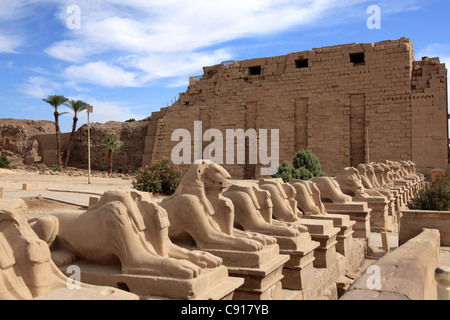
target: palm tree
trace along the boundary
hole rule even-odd
[[[48,103],[49,104],[53,107],[55,111],[54,114],[55,120],[56,142],[56,152],[58,167],[61,168],[61,164],[62,162],[61,158],[60,143],[60,135],[59,116],[60,116],[67,113],[68,112],[60,113],[59,114],[58,108],[62,105],[68,101],[68,99],[63,96],[59,95],[50,95],[47,99],[43,99],[43,101]]]
[[[102,142],[107,148],[108,146],[108,150],[109,170],[109,174],[112,174],[113,158],[113,150],[117,149],[118,147],[118,142],[117,142],[115,137],[113,136],[107,136]]]
[[[78,114],[83,111],[87,110],[88,104],[80,100],[70,100],[64,104],[73,112],[74,116],[73,121],[73,125],[72,130],[67,149],[66,158],[64,166],[65,169],[67,169],[68,162],[69,160],[72,142],[75,135],[78,119]]]

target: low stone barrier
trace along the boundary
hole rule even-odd
[[[402,213],[399,236],[399,245],[401,245],[420,234],[424,228],[439,230],[441,237],[441,245],[446,247],[450,245],[450,212],[429,211],[409,210],[404,210]]]
[[[437,299],[437,292],[435,278],[434,280],[435,271],[438,265],[440,253],[440,235],[438,230],[428,229],[424,229],[422,233],[394,251],[380,259],[377,263],[369,267],[365,273],[354,283],[340,300],[433,300]]]

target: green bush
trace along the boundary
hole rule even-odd
[[[294,169],[296,170],[296,174],[295,179],[306,180],[306,181],[309,180],[313,179],[315,177],[313,173],[312,173],[307,169],[303,167],[302,167],[298,169]]]
[[[284,182],[288,183],[289,182],[296,179],[307,180],[314,178],[313,174],[305,168],[301,168],[297,169],[292,166],[288,161],[284,161],[279,167],[278,171],[274,176],[273,174],[273,178],[282,178]]]
[[[294,156],[293,160],[293,164],[289,163],[288,161],[284,161],[279,167],[278,172],[271,177],[276,178],[282,178],[284,182],[289,182],[296,179],[305,180],[309,180],[317,177],[326,176],[321,170],[321,166],[319,161],[310,151],[304,150],[299,152]]]
[[[450,171],[448,171],[443,175],[438,177],[434,180],[429,183],[427,183],[423,189],[415,192],[414,196],[408,204],[408,208],[411,210],[420,210],[443,211],[450,211]]]
[[[0,168],[6,169],[10,169],[10,161],[6,156],[0,155]]]
[[[140,191],[149,192],[156,194],[172,195],[177,189],[183,177],[182,171],[176,166],[173,163],[170,159],[164,157],[164,158],[151,164],[151,165],[137,171],[135,178],[132,182],[134,188]]]
[[[320,163],[318,159],[311,151],[307,150],[302,150],[295,154],[293,160],[293,164],[294,168],[298,169],[303,168],[312,173],[313,177],[319,177],[324,175],[322,172]]]
[[[287,161],[285,161],[279,166],[278,171],[274,176],[273,174],[273,178],[282,178],[284,182],[289,182],[293,180],[295,175],[295,168]]]

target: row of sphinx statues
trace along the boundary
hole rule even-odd
[[[386,194],[397,180],[419,183],[424,177],[416,174],[414,164],[410,162],[391,162],[362,165],[357,168],[347,168],[335,178],[323,177],[307,181],[294,181],[285,184],[281,179],[261,179],[259,183],[248,181],[232,181],[228,172],[221,166],[203,159],[192,165],[185,175],[175,194],[157,203],[150,194],[136,191],[111,191],[104,194],[97,204],[84,211],[54,213],[32,221],[26,221],[24,217],[27,209],[23,199],[0,200],[0,299],[31,299],[66,285],[65,277],[57,268],[69,264],[78,259],[101,265],[120,265],[122,274],[159,276],[181,279],[193,279],[200,276],[205,268],[216,268],[224,264],[222,259],[203,250],[216,249],[254,252],[262,250],[264,246],[277,243],[276,237],[297,237],[308,233],[308,228],[301,224],[303,215],[327,215],[322,201],[345,203],[352,202],[352,196],[365,198],[371,191]],[[51,254],[50,250],[58,250],[59,254]]]

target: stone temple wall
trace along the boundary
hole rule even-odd
[[[143,157],[143,166],[164,156],[171,157],[172,150],[180,141],[171,141],[173,132],[178,129],[186,129],[192,134],[192,150],[194,150],[194,121],[202,121],[202,133],[209,129],[218,129],[225,135],[226,129],[267,129],[278,129],[280,133],[279,161],[291,161],[294,154],[301,149],[309,149],[318,157],[325,172],[331,175],[338,174],[344,167],[355,166],[366,161],[403,160],[413,160],[421,172],[438,167],[448,167],[447,71],[437,58],[415,61],[413,45],[410,39],[403,38],[398,40],[373,43],[340,45],[293,53],[283,56],[228,62],[205,68],[203,77],[193,77],[187,90],[174,105],[153,114],[150,119]],[[260,178],[261,163],[254,165],[247,160],[245,165],[233,163],[224,166],[234,178]],[[248,142],[244,146],[247,158],[251,147]],[[204,149],[212,142],[203,142]]]

